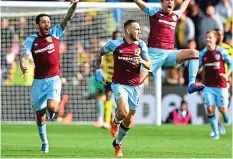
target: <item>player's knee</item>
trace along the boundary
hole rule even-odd
[[[191,50],[190,54],[191,58],[199,58],[199,51],[194,49],[191,49]]]
[[[119,112],[119,116],[121,119],[125,119],[127,117],[128,113],[129,112],[123,111],[125,112]]]
[[[46,117],[45,113],[43,114],[39,114],[37,113],[36,117],[37,123],[41,125],[46,121]]]
[[[56,113],[59,109],[58,105],[55,104],[53,105],[48,106],[49,113],[50,112]]]

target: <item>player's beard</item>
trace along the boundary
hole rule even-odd
[[[47,36],[49,34],[44,32],[44,28],[40,27],[39,28],[40,32],[42,35],[43,36]]]
[[[133,41],[138,41],[139,39],[140,38],[137,39],[136,35],[135,37],[131,34],[130,36]]]

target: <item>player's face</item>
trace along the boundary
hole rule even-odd
[[[44,16],[40,18],[39,25],[39,30],[40,34],[44,36],[49,34],[49,31],[51,27],[50,18],[48,16]]]
[[[132,23],[132,25],[130,27],[130,36],[133,41],[136,41],[140,39],[141,32],[140,27],[141,26],[137,23]]]
[[[216,33],[218,33],[220,39],[220,43],[222,43],[224,38],[224,34],[223,30],[220,30]]]
[[[168,14],[171,14],[174,8],[174,0],[163,0],[163,2],[161,2],[161,5],[164,12]]]
[[[216,45],[217,39],[214,35],[214,34],[210,32],[211,33],[207,33],[206,36],[206,44],[207,48],[208,46],[212,46]]]

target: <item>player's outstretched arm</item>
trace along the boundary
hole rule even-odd
[[[64,30],[65,28],[68,23],[72,18],[74,15],[77,4],[79,1],[80,0],[71,0],[71,4],[72,4],[68,11],[68,12],[64,18],[61,23],[61,26]]]
[[[104,77],[103,76],[103,72],[101,68],[102,56],[107,53],[104,52],[104,48],[101,48],[99,52],[97,53],[96,62],[96,68],[95,72],[96,80],[101,83],[105,84]]]
[[[182,12],[183,13],[187,8],[191,0],[184,0],[180,7],[180,9]]]
[[[140,0],[134,0],[134,2],[142,9],[140,10],[144,10],[144,9],[146,5],[146,3],[144,1]]]

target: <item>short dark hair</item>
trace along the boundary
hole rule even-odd
[[[48,14],[42,13],[43,14],[39,14],[36,18],[36,24],[39,24],[40,20],[41,17],[46,16],[50,18],[50,16]]]
[[[124,24],[124,28],[128,27],[127,26],[132,24],[133,23],[139,23],[135,20],[127,20]]]

